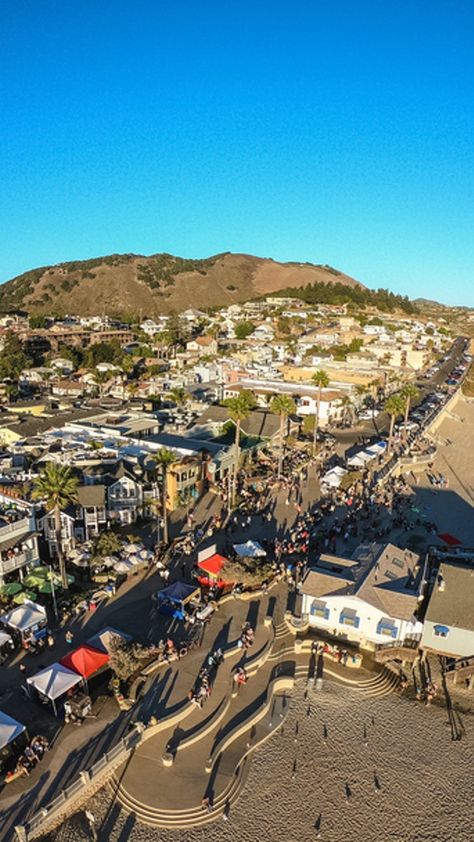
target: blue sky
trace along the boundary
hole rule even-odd
[[[164,251],[195,258],[229,249],[282,259],[332,264],[373,287],[383,286],[405,294],[474,305],[474,134],[473,59],[474,3],[470,0],[252,0],[172,0],[41,0],[3,0],[0,11],[0,155],[0,282],[36,266],[118,252],[152,253]]]

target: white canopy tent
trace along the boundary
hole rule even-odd
[[[127,574],[131,571],[135,569],[134,564],[128,560],[123,559],[115,564],[113,569],[118,573],[123,573]]]
[[[0,621],[6,625],[22,633],[26,632],[41,623],[45,622],[47,618],[45,609],[41,606],[29,600],[25,600],[23,604],[0,617]]]
[[[233,547],[235,552],[238,556],[250,558],[262,557],[266,557],[266,552],[258,541],[249,540],[242,544],[234,544]]]
[[[321,486],[324,486],[332,488],[338,488],[340,484],[343,477],[348,473],[347,470],[339,466],[337,466],[325,474],[321,479]]]
[[[26,730],[24,725],[3,712],[0,710],[0,750],[12,742]]]
[[[78,684],[82,682],[82,677],[78,674],[59,663],[55,662],[35,675],[27,678],[27,683],[31,685],[35,690],[43,696],[47,697],[52,703],[55,714],[57,713],[56,704],[56,700]]]
[[[5,632],[0,631],[0,648],[7,644],[12,643],[12,639],[10,635]]]
[[[361,451],[349,458],[347,463],[349,467],[363,467],[366,463],[371,461],[375,458],[375,454],[371,453],[367,451]]]

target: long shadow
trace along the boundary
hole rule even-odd
[[[249,605],[246,618],[246,622],[248,622],[253,629],[256,629],[258,622],[258,618],[260,607],[260,600],[252,600]]]
[[[253,713],[259,709],[264,704],[267,697],[268,689],[268,685],[264,691],[251,701],[246,707],[241,710],[218,731],[215,737],[211,751],[210,756],[214,755],[219,745],[230,732],[239,725],[251,717]],[[272,671],[269,681],[269,685],[274,678],[281,676],[285,674],[290,675],[294,674],[295,665],[293,661],[288,661],[276,666]]]
[[[134,814],[129,814],[117,840],[117,842],[125,842],[130,839],[130,836],[134,826],[135,826],[136,820]]]

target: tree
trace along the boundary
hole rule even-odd
[[[354,405],[350,397],[346,395],[341,399],[341,403],[343,408],[343,423],[345,424],[349,421],[349,425],[353,419],[354,415]]]
[[[111,380],[111,375],[110,371],[96,370],[94,374],[94,382],[98,385],[100,397],[102,397],[104,393],[104,386]]]
[[[284,427],[288,417],[296,412],[296,406],[295,402],[290,396],[282,394],[273,396],[270,405],[271,412],[280,416],[279,446],[278,469],[278,478],[280,478],[282,473],[284,446]]]
[[[9,331],[6,335],[0,357],[0,380],[11,379],[9,380],[17,381],[22,371],[30,365],[31,361],[23,351],[23,347],[17,335]]]
[[[235,422],[235,452],[233,476],[233,485],[231,501],[231,505],[235,506],[237,472],[240,459],[240,444],[241,422],[247,418],[255,405],[255,400],[253,395],[250,391],[244,390],[237,396],[224,400],[223,404],[227,407],[229,416]]]
[[[390,423],[388,444],[387,453],[389,453],[391,449],[393,436],[393,430],[396,418],[402,416],[404,412],[405,400],[400,394],[393,394],[385,401],[384,408],[385,412],[390,416]]]
[[[117,677],[125,682],[129,679],[142,668],[145,662],[150,660],[150,649],[137,643],[126,641],[117,635],[112,635],[110,643],[110,657],[109,666]]]
[[[58,464],[50,461],[44,468],[35,482],[33,493],[34,499],[44,502],[48,512],[52,511],[54,518],[56,546],[62,585],[64,589],[68,589],[67,573],[62,543],[61,524],[61,511],[69,505],[77,500],[77,491],[78,481],[69,467]]]
[[[404,426],[405,434],[406,436],[406,428],[408,421],[411,403],[413,400],[417,400],[419,396],[419,391],[414,384],[407,383],[402,389],[400,393],[405,401]]]
[[[235,327],[235,335],[237,339],[242,340],[246,339],[250,335],[254,332],[255,326],[252,322],[248,321],[243,321],[238,323]]]
[[[219,575],[220,579],[226,582],[236,584],[240,584],[248,588],[254,588],[261,585],[270,578],[273,573],[272,567],[265,558],[245,558],[232,559],[226,559],[220,571]]]
[[[166,448],[162,448],[155,455],[154,460],[161,473],[162,510],[163,518],[163,540],[166,547],[168,544],[168,515],[167,511],[168,491],[168,473],[171,466],[177,462],[178,458],[174,452]]]
[[[169,394],[173,402],[179,407],[183,407],[186,403],[188,399],[188,394],[183,387],[176,387],[170,390]]]
[[[320,408],[322,393],[322,388],[326,388],[329,385],[330,379],[327,373],[323,370],[318,370],[312,375],[312,380],[318,388],[317,406],[316,413],[316,419],[314,428],[313,445],[313,457],[316,453],[317,437],[320,419]]]
[[[47,324],[47,318],[43,315],[31,315],[28,320],[29,328],[33,330],[38,329],[42,329],[46,328]]]

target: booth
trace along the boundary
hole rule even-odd
[[[249,540],[242,544],[234,544],[233,547],[237,556],[248,558],[264,558],[267,554],[259,542],[251,540]]]
[[[0,664],[2,664],[11,654],[14,649],[14,642],[12,638],[8,633],[0,631]]]
[[[28,737],[26,729],[24,725],[1,711],[0,712],[0,773],[3,774],[15,765],[17,757],[21,752],[26,744]]]
[[[132,641],[132,637],[130,635],[111,627],[106,627],[87,641],[87,645],[95,649],[110,655],[113,641],[118,639],[124,642],[128,642]]]
[[[187,613],[185,607],[193,600],[199,600],[199,589],[182,582],[176,582],[155,593],[155,597],[159,612],[174,618],[184,621],[187,617]]]
[[[216,551],[216,546],[215,544],[199,552],[197,561],[198,573],[197,579],[200,585],[205,588],[218,588],[222,590],[226,588],[232,588],[234,583],[226,581],[220,577],[220,573],[225,564],[227,559]]]
[[[54,713],[57,717],[59,700],[83,682],[83,678],[78,673],[73,671],[59,663],[54,663],[33,676],[26,679],[27,684],[36,691],[42,701],[50,701],[52,705]]]
[[[108,666],[109,658],[108,654],[94,648],[88,644],[83,644],[60,660],[60,664],[68,669],[77,673],[85,679],[87,679],[94,675],[104,668]]]
[[[19,638],[22,645],[25,645],[31,639],[38,640],[46,636],[47,617],[45,608],[29,600],[25,600],[23,604],[0,617],[0,622],[12,630]]]
[[[322,490],[337,489],[340,485],[343,477],[348,473],[347,470],[339,466],[338,466],[327,472],[321,479],[320,484]]]

